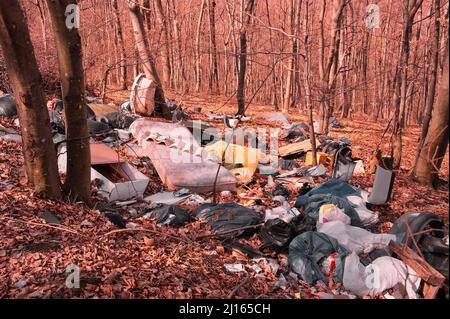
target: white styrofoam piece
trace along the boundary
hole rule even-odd
[[[108,201],[127,200],[136,197],[142,197],[149,182],[149,178],[140,172],[135,168],[125,161],[120,163],[115,163],[115,165],[119,165],[121,169],[130,180],[126,182],[118,183],[114,183],[101,174],[93,168],[91,166],[91,181],[98,179],[102,181],[102,185],[98,189],[101,196],[105,197]],[[65,173],[67,169],[67,155],[65,146],[62,146],[58,151],[58,168],[60,173]]]
[[[125,200],[136,197],[142,197],[149,182],[149,178],[140,172],[128,163],[124,162],[124,163],[116,164],[120,166],[122,171],[129,177],[130,181],[119,183],[114,183],[101,174],[93,168],[91,168],[91,180],[98,179],[104,183],[99,187],[99,193],[110,201]]]

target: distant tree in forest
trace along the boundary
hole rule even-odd
[[[245,8],[242,8],[243,11],[241,15],[242,19],[242,24],[240,34],[240,44],[239,61],[238,84],[236,96],[237,96],[238,106],[238,115],[244,115],[245,111],[245,82],[247,63],[247,32],[252,20],[252,16],[254,11],[255,4],[255,0],[247,0]]]
[[[405,118],[407,101],[408,83],[408,78],[410,51],[410,44],[414,18],[415,18],[417,12],[422,4],[423,0],[402,0],[403,4],[402,6],[403,20],[402,40],[401,45],[400,52],[395,79],[395,109],[394,128],[391,151],[393,160],[393,168],[399,168],[401,163],[402,153],[402,140],[403,130],[405,126]]]

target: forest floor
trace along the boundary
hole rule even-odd
[[[157,227],[155,222],[141,219],[128,219],[146,230],[127,230],[119,233],[114,225],[97,210],[89,209],[82,205],[62,203],[36,198],[26,184],[21,147],[18,143],[0,142],[0,282],[0,298],[247,298],[318,298],[317,290],[300,281],[284,289],[273,289],[278,279],[269,266],[262,261],[251,260],[235,250],[225,250],[219,240],[212,238],[195,239],[195,235],[209,233],[209,226],[201,222],[194,222],[180,228]],[[386,205],[372,208],[380,217],[380,222],[373,231],[387,232],[394,221],[404,213],[414,211],[431,211],[442,217],[448,225],[449,193],[448,186],[432,189],[414,182],[409,174],[416,151],[420,127],[407,127],[405,132],[402,167],[397,173],[392,200]],[[369,162],[385,128],[386,123],[372,123],[363,118],[341,121],[343,128],[331,130],[331,137],[348,137],[352,142],[353,155],[363,159],[365,164]],[[234,114],[236,110],[233,101],[223,107],[226,98],[213,96],[202,98],[195,96],[183,96],[182,100],[190,117],[206,120],[204,113],[194,113],[193,108],[199,106],[212,112]],[[66,285],[66,267],[72,263],[80,267],[81,289],[69,289]],[[49,211],[61,218],[62,226],[56,228],[43,223],[38,214],[44,211]],[[252,104],[246,115],[253,117],[260,117],[273,111],[273,107]],[[367,190],[373,183],[373,175],[353,177],[351,184]],[[248,273],[231,273],[224,269],[224,264],[243,263]],[[158,177],[152,177],[148,190],[150,194],[162,191],[164,187]],[[273,255],[280,263],[281,271],[289,272],[286,264],[287,254]],[[448,183],[449,159],[447,154],[443,164],[441,177]],[[292,109],[290,122],[305,121],[307,117]],[[276,127],[276,123],[258,120],[245,125]],[[111,98],[118,104],[129,97],[127,93],[117,93]],[[256,236],[242,241],[257,248],[260,240]],[[254,194],[264,196],[258,181],[252,186]],[[257,277],[251,266],[258,263],[262,270]],[[381,144],[382,148],[387,153],[389,144],[388,136]],[[13,126],[12,121],[0,121],[6,127]],[[221,122],[212,123],[216,127],[224,126]],[[181,100],[180,96],[172,95],[174,99]]]

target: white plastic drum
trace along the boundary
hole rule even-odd
[[[140,73],[136,78],[132,86],[130,98],[130,103],[132,112],[146,116],[150,116],[154,113],[155,107],[154,99],[155,97],[156,86],[155,82],[151,80],[146,78],[144,74]]]

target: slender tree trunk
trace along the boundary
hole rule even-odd
[[[321,110],[320,131],[323,134],[328,134],[329,126],[329,120],[333,113],[334,109],[334,105],[336,82],[340,61],[339,57],[340,37],[340,31],[342,18],[345,6],[348,3],[344,0],[334,0],[333,5],[333,16],[331,32],[331,36],[330,49],[326,63],[327,64],[320,63],[319,68],[323,89],[323,101]],[[320,39],[321,63],[324,53],[323,30],[323,19],[322,15],[325,10],[325,1],[322,5],[321,22],[321,34]]]
[[[417,123],[417,119],[413,118],[415,113],[413,112],[415,104],[419,107],[420,102],[420,95],[416,98],[416,81],[411,81],[409,89],[410,94],[407,95],[407,108],[408,112],[406,113],[405,120],[405,125],[409,125],[412,122]],[[417,78],[419,74],[418,59],[418,51],[420,46],[419,43],[421,34],[422,26],[422,15],[423,10],[421,8],[420,12],[418,26],[416,29],[415,43],[415,47],[413,56],[412,67],[412,72],[415,76],[414,79],[418,79]],[[419,103],[414,103],[418,101]]]
[[[147,37],[144,36],[144,27],[142,15],[138,5],[132,0],[127,0],[129,8],[131,21],[135,38],[135,42],[139,53],[139,58],[147,78],[152,80],[156,83],[155,102],[156,108],[160,108],[162,110],[164,118],[169,119],[173,119],[170,111],[166,104],[164,91],[155,63],[154,59],[150,51]]]
[[[209,23],[210,31],[210,76],[209,87],[211,91],[217,94],[219,93],[219,85],[218,64],[217,55],[216,32],[215,11],[216,3],[214,0],[208,0]]]
[[[440,168],[448,146],[449,130],[448,123],[449,119],[449,44],[447,38],[446,48],[446,52],[444,56],[444,70],[441,77],[441,81],[439,87],[437,99],[432,113],[432,117],[430,121],[429,128],[422,148],[420,149],[419,158],[414,170],[414,177],[420,182],[426,184],[432,184],[436,185]]]
[[[305,69],[303,73],[304,77],[305,95],[308,112],[309,118],[310,136],[312,155],[312,162],[313,166],[317,166],[316,143],[316,139],[314,130],[313,107],[311,95],[312,95],[311,88],[311,54],[309,38],[310,30],[309,21],[309,8],[310,4],[308,0],[307,0],[306,4],[305,21],[305,27],[306,29],[304,41],[305,53]]]
[[[143,18],[144,28],[145,31],[145,25],[147,28],[148,33],[152,28],[151,10],[152,8],[150,2],[150,0],[142,0],[141,3],[141,10]]]
[[[368,81],[367,77],[368,69],[369,50],[370,34],[368,30],[365,30],[362,53],[362,64],[363,96],[363,113],[367,115],[369,111]]]
[[[429,88],[428,91],[426,103],[426,107],[422,126],[422,130],[415,162],[416,164],[418,159],[426,137],[428,130],[435,98],[436,84],[437,80],[437,76],[439,65],[439,53],[440,31],[440,0],[434,0],[434,33],[433,42],[431,46],[432,58],[432,70]]]
[[[240,44],[239,65],[238,84],[237,91],[238,111],[237,115],[245,115],[245,79],[247,63],[247,31],[251,23],[253,12],[254,12],[255,0],[247,0],[247,2],[243,16],[242,27],[240,37]]]
[[[287,73],[284,99],[282,111],[285,113],[289,112],[289,109],[291,105],[291,101],[294,76],[295,66],[294,68],[295,57],[297,53],[297,41],[296,37],[297,33],[298,15],[299,6],[300,0],[289,0],[289,9],[290,31],[293,36],[290,40],[291,48],[292,48],[291,55],[289,58],[287,66]]]
[[[178,71],[178,79],[180,79],[182,83],[178,83],[178,87],[182,90],[183,93],[187,92],[188,85],[186,76],[185,71],[183,54],[182,49],[181,32],[176,9],[175,4],[175,0],[171,0],[171,3],[173,15],[173,26],[175,37],[175,41],[177,45],[177,49]]]
[[[274,66],[276,64],[276,60],[274,50],[274,43],[273,38],[272,25],[268,0],[265,1],[266,9],[266,13],[268,22],[269,30],[269,35],[270,47],[272,54],[272,62]],[[273,87],[271,91],[272,93],[272,105],[274,106],[275,110],[278,110],[278,97],[276,88],[277,86],[277,79],[275,69],[273,73],[272,71],[272,83]]]
[[[229,65],[228,67],[229,61],[229,55],[228,48],[231,38],[232,28],[231,24],[230,27],[229,31],[227,35],[224,39],[224,94],[227,95],[229,94]]]
[[[117,46],[118,46],[120,53],[120,85],[121,89],[126,90],[128,89],[127,84],[127,75],[126,58],[126,54],[123,36],[122,26],[120,20],[120,15],[117,0],[112,0],[113,13],[115,26]]]
[[[423,70],[423,76],[424,80],[423,89],[423,97],[425,102],[424,106],[417,109],[419,122],[423,125],[424,121],[424,117],[426,110],[426,106],[428,103],[429,86],[430,78],[430,74],[432,55],[432,50],[430,50],[430,39],[432,38],[431,31],[432,23],[431,20],[426,29],[426,45],[423,46],[424,65]],[[434,6],[430,6],[429,14],[430,16],[433,14]],[[416,157],[419,155],[417,153]],[[433,100],[434,103],[434,97]],[[430,116],[431,118],[431,113]],[[415,161],[416,162],[417,158]]]
[[[403,0],[403,24],[404,22],[399,64],[396,85],[396,101],[394,126],[393,139],[391,151],[393,159],[393,168],[399,168],[401,164],[402,152],[402,134],[405,123],[405,114],[408,85],[407,81],[408,79],[408,64],[410,52],[410,41],[412,30],[412,24],[417,11],[424,0]]]
[[[134,52],[134,56],[133,73],[133,77],[134,79],[139,75],[140,71],[140,63],[139,52],[137,48],[138,47],[135,47]]]
[[[379,87],[380,91],[378,95],[379,98],[378,103],[379,109],[376,116],[375,120],[377,120],[379,115],[383,116],[383,111],[382,113],[383,108],[386,103],[385,98],[386,91],[390,90],[389,89],[389,85],[387,79],[389,75],[387,64],[388,58],[387,60],[388,42],[388,33],[390,29],[390,24],[392,8],[392,0],[389,0],[388,9],[388,15],[386,23],[383,46],[381,67],[380,71],[382,75],[381,83]]]
[[[196,90],[197,94],[200,90],[201,82],[201,62],[200,45],[200,41],[201,29],[206,1],[207,0],[202,0],[197,26],[196,34],[195,47],[195,61],[196,69],[195,67],[196,73],[195,71],[196,79]]]
[[[46,22],[47,21],[45,13],[45,9],[44,5],[43,0],[37,0],[37,6],[38,8],[41,21],[42,39],[43,37],[44,49],[46,55],[48,52],[48,43],[47,39]]]
[[[58,56],[60,77],[61,77],[62,97],[64,105],[67,146],[67,169],[65,183],[65,188],[71,199],[76,201],[80,200],[88,204],[91,202],[91,191],[90,187],[91,177],[89,138],[90,139],[87,123],[87,116],[84,99],[84,75],[83,71],[81,39],[77,28],[67,29],[65,11],[67,6],[71,4],[77,4],[77,0],[47,0],[47,4],[49,9],[52,22]]]
[[[162,49],[161,50],[162,54],[163,66],[163,75],[164,83],[173,89],[172,71],[170,61],[170,44],[168,28],[167,22],[167,18],[163,8],[161,0],[155,0],[155,5],[156,5],[158,21],[161,26],[161,30],[163,39]]]
[[[45,107],[45,100],[41,75],[39,71],[24,14],[21,9],[19,2],[15,0],[1,0],[0,5],[0,43],[5,60],[10,81],[17,103],[20,122],[22,129],[24,161],[28,180],[37,195],[58,199],[61,197],[60,184],[57,167],[56,153],[51,135],[49,115]]]

